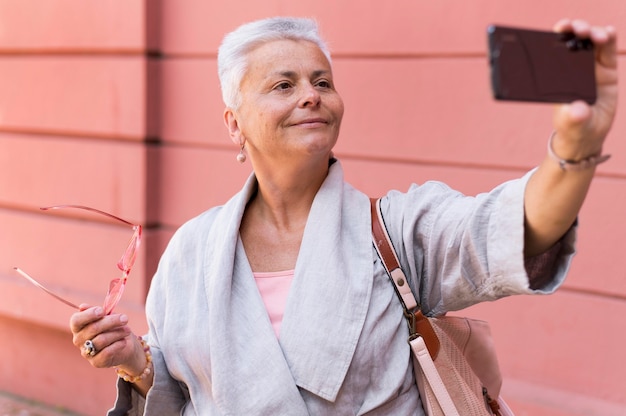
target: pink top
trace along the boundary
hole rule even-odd
[[[257,272],[253,273],[258,288],[268,313],[272,325],[278,338],[280,333],[280,328],[282,321],[287,298],[292,280],[294,276],[294,270],[288,270],[277,272]]]

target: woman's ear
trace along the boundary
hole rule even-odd
[[[224,122],[229,133],[231,140],[238,146],[245,142],[245,140],[242,136],[242,133],[236,116],[234,111],[230,108],[226,108],[224,112]]]

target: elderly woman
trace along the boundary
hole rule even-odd
[[[225,104],[224,121],[233,142],[239,147],[238,161],[249,160],[255,170],[240,192],[224,205],[209,210],[182,226],[171,240],[153,279],[146,308],[150,331],[144,340],[131,333],[126,315],[104,315],[101,308],[84,306],[70,319],[76,347],[82,348],[88,340],[92,354],[82,353],[95,367],[116,367],[119,375],[117,403],[110,414],[308,415],[423,415],[411,365],[406,326],[401,306],[372,245],[369,197],[345,183],[341,163],[331,154],[339,134],[344,105],[334,83],[330,56],[313,20],[281,17],[247,23],[225,37],[218,54],[219,73]],[[551,293],[562,283],[574,249],[575,221],[591,181],[617,107],[616,41],[613,28],[592,27],[583,21],[561,21],[555,29],[591,38],[597,47],[598,102],[592,107],[583,102],[556,106],[550,151],[535,171],[477,197],[466,197],[438,182],[412,186],[406,193],[389,192],[380,205],[403,267],[425,313],[434,315],[514,294]]]

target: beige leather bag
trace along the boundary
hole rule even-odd
[[[462,317],[444,316],[431,318],[423,315],[402,271],[396,254],[384,224],[378,200],[372,198],[372,229],[374,244],[400,300],[409,326],[409,343],[411,347],[415,376],[423,407],[428,416],[513,416],[512,412],[499,395],[502,381],[492,336],[487,322]]]

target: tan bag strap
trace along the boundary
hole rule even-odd
[[[387,272],[406,313],[419,306],[412,292],[405,275],[401,268],[395,251],[392,244],[385,226],[380,209],[380,199],[371,198],[372,228],[372,232],[375,246],[381,260]]]
[[[429,320],[423,315],[407,281],[406,277],[399,264],[399,261],[386,228],[384,222],[380,208],[380,199],[371,198],[372,233],[374,245],[391,281],[402,306],[409,327],[410,339],[414,338],[418,333],[423,339],[433,360],[436,359],[440,349],[440,342]]]

